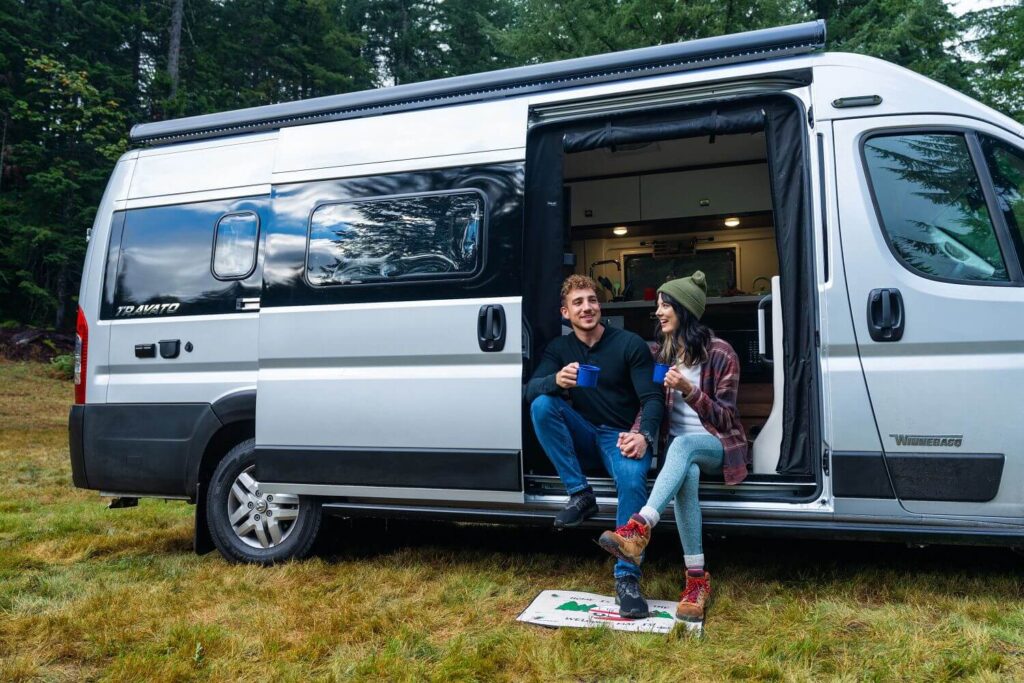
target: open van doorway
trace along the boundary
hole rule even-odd
[[[738,405],[755,457],[744,484],[726,487],[722,481],[702,479],[701,500],[809,500],[820,487],[820,426],[815,344],[816,294],[806,169],[807,120],[797,99],[777,95],[703,105],[590,117],[535,127],[527,141],[527,245],[525,267],[536,289],[523,295],[530,351],[535,358],[553,336],[567,332],[559,320],[557,295],[561,278],[572,272],[590,275],[600,282],[603,323],[632,331],[649,342],[655,342],[654,293],[662,282],[703,269],[708,278],[708,307],[703,320],[735,349],[742,365]],[[565,495],[557,476],[524,419],[524,477],[528,496]],[[612,482],[595,473],[592,484],[610,495]],[[524,380],[533,368],[528,357]],[[657,474],[657,458],[649,479]]]

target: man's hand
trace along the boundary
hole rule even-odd
[[[642,434],[629,432],[619,434],[617,445],[623,456],[632,459],[642,459],[648,448],[646,440]]]
[[[556,384],[563,389],[569,389],[577,386],[577,379],[579,363],[573,362],[562,368],[556,375]]]
[[[672,389],[679,391],[685,396],[689,395],[693,391],[693,386],[677,368],[673,366],[667,372],[664,380],[664,384]]]

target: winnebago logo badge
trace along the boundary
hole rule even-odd
[[[894,438],[897,446],[922,446],[953,447],[957,448],[961,447],[963,439],[963,435],[922,435],[894,434],[890,433],[890,437]]]
[[[180,307],[181,303],[164,303],[162,304],[147,304],[135,306],[131,305],[118,306],[116,314],[116,317],[124,317],[146,315],[162,315],[176,312]]]

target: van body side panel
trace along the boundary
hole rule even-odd
[[[108,401],[119,403],[213,402],[220,397],[244,387],[255,387],[258,311],[240,309],[241,302],[260,298],[261,285],[260,260],[249,277],[236,280],[219,280],[211,271],[216,223],[224,215],[256,216],[263,227],[270,218],[267,198],[244,198],[228,200],[127,210],[116,278],[107,278],[112,290],[105,291],[102,315],[111,322]],[[160,348],[161,341],[177,344],[177,354],[167,358]]]
[[[131,152],[131,160],[120,162],[107,190],[120,198],[98,214],[82,289],[83,309],[90,315],[88,381],[100,384],[103,392],[87,391],[87,406],[73,408],[69,423],[76,483],[107,492],[194,496],[194,472],[210,439],[224,424],[212,407],[244,390],[255,391],[259,300],[262,284],[262,231],[269,217],[269,197],[250,194],[261,187],[269,193],[274,134]],[[224,278],[214,273],[215,234],[224,215],[244,216],[251,229],[243,269]],[[249,302],[243,311],[240,300]]]

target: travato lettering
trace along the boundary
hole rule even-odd
[[[175,313],[180,307],[180,303],[165,303],[163,304],[149,304],[136,306],[130,305],[119,306],[117,310],[116,317],[128,317],[146,315],[161,315]]]
[[[918,446],[951,447],[958,448],[962,446],[963,435],[922,435],[890,434],[894,439],[897,446]]]

